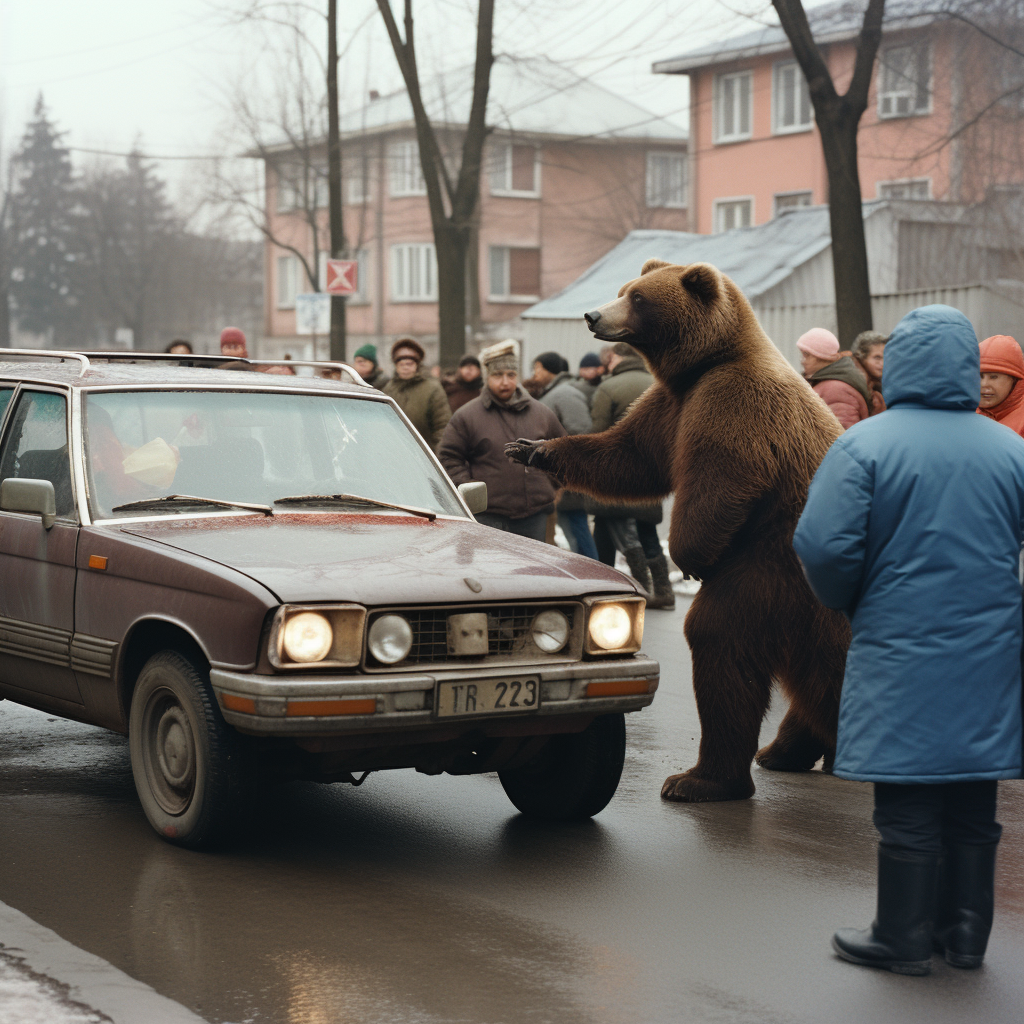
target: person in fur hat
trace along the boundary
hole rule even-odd
[[[383,388],[384,393],[394,399],[430,447],[436,451],[443,432],[451,416],[449,403],[441,382],[422,372],[422,364],[425,357],[424,350],[417,340],[409,336],[402,336],[395,341],[391,350],[391,358],[395,368],[395,375]]]

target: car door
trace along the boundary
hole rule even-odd
[[[74,625],[75,558],[79,528],[73,492],[68,443],[68,402],[66,394],[58,390],[22,388],[8,405],[0,451],[0,481],[12,477],[50,480],[54,485],[57,520],[48,531],[38,515],[0,510],[0,685],[80,704],[81,698],[70,661],[70,646]]]

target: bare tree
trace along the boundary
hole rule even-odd
[[[468,257],[476,236],[475,227],[478,208],[483,147],[487,135],[486,116],[491,69],[494,63],[493,48],[494,0],[478,0],[476,46],[470,114],[461,141],[461,158],[456,176],[448,169],[438,136],[427,112],[422,92],[414,37],[413,0],[404,0],[404,39],[397,24],[389,0],[377,0],[413,109],[420,160],[429,205],[437,259],[439,323],[439,355],[442,365],[455,364],[466,349]]]
[[[328,34],[328,53],[326,78],[328,109],[328,134],[327,157],[329,201],[329,221],[331,257],[337,259],[344,255],[346,247],[344,232],[342,184],[342,157],[339,119],[337,25],[337,0],[328,0],[327,30]],[[330,343],[330,355],[332,360],[344,360],[346,353],[346,296],[334,294],[331,298]]]
[[[828,178],[830,220],[837,317],[841,345],[849,347],[858,333],[872,328],[871,298],[858,164],[858,127],[867,105],[874,64],[881,40],[885,0],[868,0],[857,42],[853,74],[846,92],[839,94],[820,48],[815,41],[802,0],[771,0],[806,79],[822,144]]]

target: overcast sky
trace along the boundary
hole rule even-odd
[[[72,148],[123,153],[138,140],[144,152],[159,157],[192,157],[223,153],[230,130],[230,98],[240,82],[253,83],[271,66],[283,29],[243,24],[237,13],[258,0],[0,0],[0,142],[6,152],[17,143],[40,91]],[[540,53],[558,60],[661,115],[685,121],[685,77],[651,75],[651,62],[753,26],[751,18],[770,19],[770,3],[760,0],[497,0],[495,51],[523,56]],[[341,47],[348,47],[341,68],[344,108],[358,106],[369,87],[384,93],[402,84],[373,0],[341,0]],[[474,0],[415,0],[421,72],[440,65],[472,61]],[[162,161],[159,168],[180,190],[196,168],[185,161]],[[319,44],[327,33],[321,19],[311,15],[304,25]],[[266,10],[279,10],[285,5],[259,0]],[[326,0],[306,0],[311,8],[326,8]],[[75,152],[76,162],[89,157]]]

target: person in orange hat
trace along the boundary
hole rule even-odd
[[[221,331],[220,344],[221,354],[227,358],[234,359],[243,359],[248,357],[246,339],[242,330],[236,327],[230,326]]]
[[[1007,426],[1024,437],[1024,386],[1020,383],[1024,378],[1024,353],[1015,339],[1009,336],[998,335],[987,338],[980,343],[981,399],[977,412]]]

